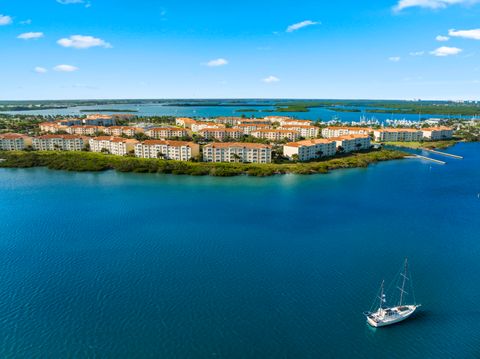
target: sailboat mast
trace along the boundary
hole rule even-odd
[[[379,309],[382,309],[383,307],[383,303],[385,302],[384,285],[384,280],[382,280],[380,294],[380,298],[379,296],[380,302]]]
[[[407,272],[408,264],[407,257],[405,260],[404,267],[404,271],[402,275],[403,279],[402,282],[402,286],[400,290],[401,290],[400,297],[399,306],[401,306],[403,301],[404,289],[407,277]]]

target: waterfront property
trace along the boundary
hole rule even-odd
[[[45,151],[79,151],[83,150],[88,142],[88,138],[82,136],[66,134],[50,134],[41,136],[34,137],[32,141],[32,146],[34,150]]]
[[[272,148],[270,145],[250,143],[211,143],[203,147],[203,162],[233,162],[256,163],[270,163],[271,161]]]
[[[80,135],[87,136],[94,136],[106,131],[106,127],[102,126],[84,125],[86,126],[80,125],[72,125],[74,126],[67,127],[65,131],[70,134]]]
[[[369,135],[353,134],[347,135],[337,137],[331,139],[336,142],[338,152],[347,153],[356,151],[369,149],[371,146],[371,140]]]
[[[199,156],[200,150],[200,146],[192,142],[180,141],[156,140],[147,140],[143,142],[135,144],[135,156],[142,158],[159,158],[171,160],[188,161]]]
[[[143,129],[138,127],[122,126],[112,126],[108,127],[104,127],[103,132],[108,135],[115,136],[120,136],[124,135],[125,136],[132,137],[136,135],[137,134],[142,133],[145,131]]]
[[[68,126],[66,127],[77,125],[82,125],[83,123],[82,119],[74,118],[67,118],[69,119],[65,119],[57,121],[56,120],[56,124],[60,126]]]
[[[98,137],[92,138],[89,140],[90,150],[93,152],[104,152],[109,153],[115,155],[124,156],[130,153],[134,152],[134,148],[138,141],[131,139],[127,139],[119,137],[109,136],[100,136]]]
[[[281,129],[262,129],[251,132],[251,136],[262,139],[266,139],[270,141],[278,142],[283,140],[294,141],[299,140],[300,136],[299,132],[291,130]]]
[[[219,117],[213,120],[216,121],[214,122],[232,126],[234,126],[241,123],[242,120],[246,120],[244,118],[240,117]]]
[[[5,151],[13,151],[24,150],[28,146],[32,146],[32,138],[21,134],[11,133],[6,133],[4,134],[0,134],[0,150]]]
[[[83,124],[87,125],[100,126],[112,126],[116,125],[116,121],[114,117],[109,115],[93,114],[88,116],[83,120]]]
[[[382,142],[414,142],[423,140],[423,135],[422,131],[418,129],[406,128],[386,128],[382,129],[374,130],[374,137],[375,141]]]
[[[453,129],[449,127],[439,126],[441,127],[423,128],[422,130],[423,134],[423,138],[427,140],[434,140],[432,141],[438,140],[451,139],[453,136]]]
[[[59,125],[58,123],[52,122],[45,122],[38,125],[41,132],[48,133],[57,133],[63,131],[67,131],[68,127],[69,126],[63,125]]]
[[[175,122],[177,126],[180,126],[186,128],[191,128],[192,124],[196,123],[196,120],[195,120],[191,118],[176,118]]]
[[[189,134],[189,130],[185,129],[186,128],[168,127],[159,127],[157,128],[153,128],[146,131],[145,132],[146,135],[151,138],[156,139],[172,139],[176,138],[187,137]]]
[[[208,140],[214,140],[223,141],[231,139],[238,140],[243,136],[243,132],[238,129],[232,128],[206,128],[200,131],[199,130],[199,135]]]
[[[196,121],[196,122],[191,124],[191,128],[192,132],[196,133],[204,129],[209,128],[220,129],[225,128],[225,125],[223,124],[218,124],[214,122]]]
[[[331,138],[343,136],[348,135],[367,135],[373,132],[373,129],[369,128],[361,127],[326,127],[322,129],[322,136],[325,138]]]
[[[306,140],[295,142],[287,143],[283,148],[283,154],[290,159],[297,159],[301,161],[306,161],[323,157],[328,157],[336,155],[337,145],[336,141],[329,139],[312,139],[310,140]]]
[[[290,130],[295,131],[299,133],[301,137],[306,138],[314,138],[318,137],[319,133],[319,129],[317,126],[303,125],[282,125],[280,129]]]
[[[264,129],[270,129],[272,125],[268,124],[244,123],[237,125],[234,127],[238,129],[245,135],[251,135],[251,133],[257,130]]]

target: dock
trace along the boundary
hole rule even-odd
[[[441,155],[458,159],[463,159],[463,157],[461,156],[456,155],[448,153],[442,152],[435,150],[425,148],[421,148],[422,150],[430,152],[436,154]]]
[[[418,155],[414,156],[414,158],[416,158],[421,159],[434,162],[438,164],[445,165],[446,163],[446,162],[439,160],[424,156]]]

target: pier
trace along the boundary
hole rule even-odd
[[[416,156],[409,156],[409,158],[416,158],[425,160],[434,162],[438,164],[445,165],[446,163],[446,162],[439,160],[424,156],[418,155],[414,155]]]
[[[430,149],[423,148],[421,149],[435,154],[441,155],[458,159],[463,159],[463,157],[461,156],[456,155],[448,153],[438,151]]]

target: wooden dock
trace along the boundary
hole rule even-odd
[[[463,157],[461,156],[456,155],[448,153],[438,151],[430,149],[423,148],[421,149],[432,153],[449,157],[457,159],[463,159]]]

